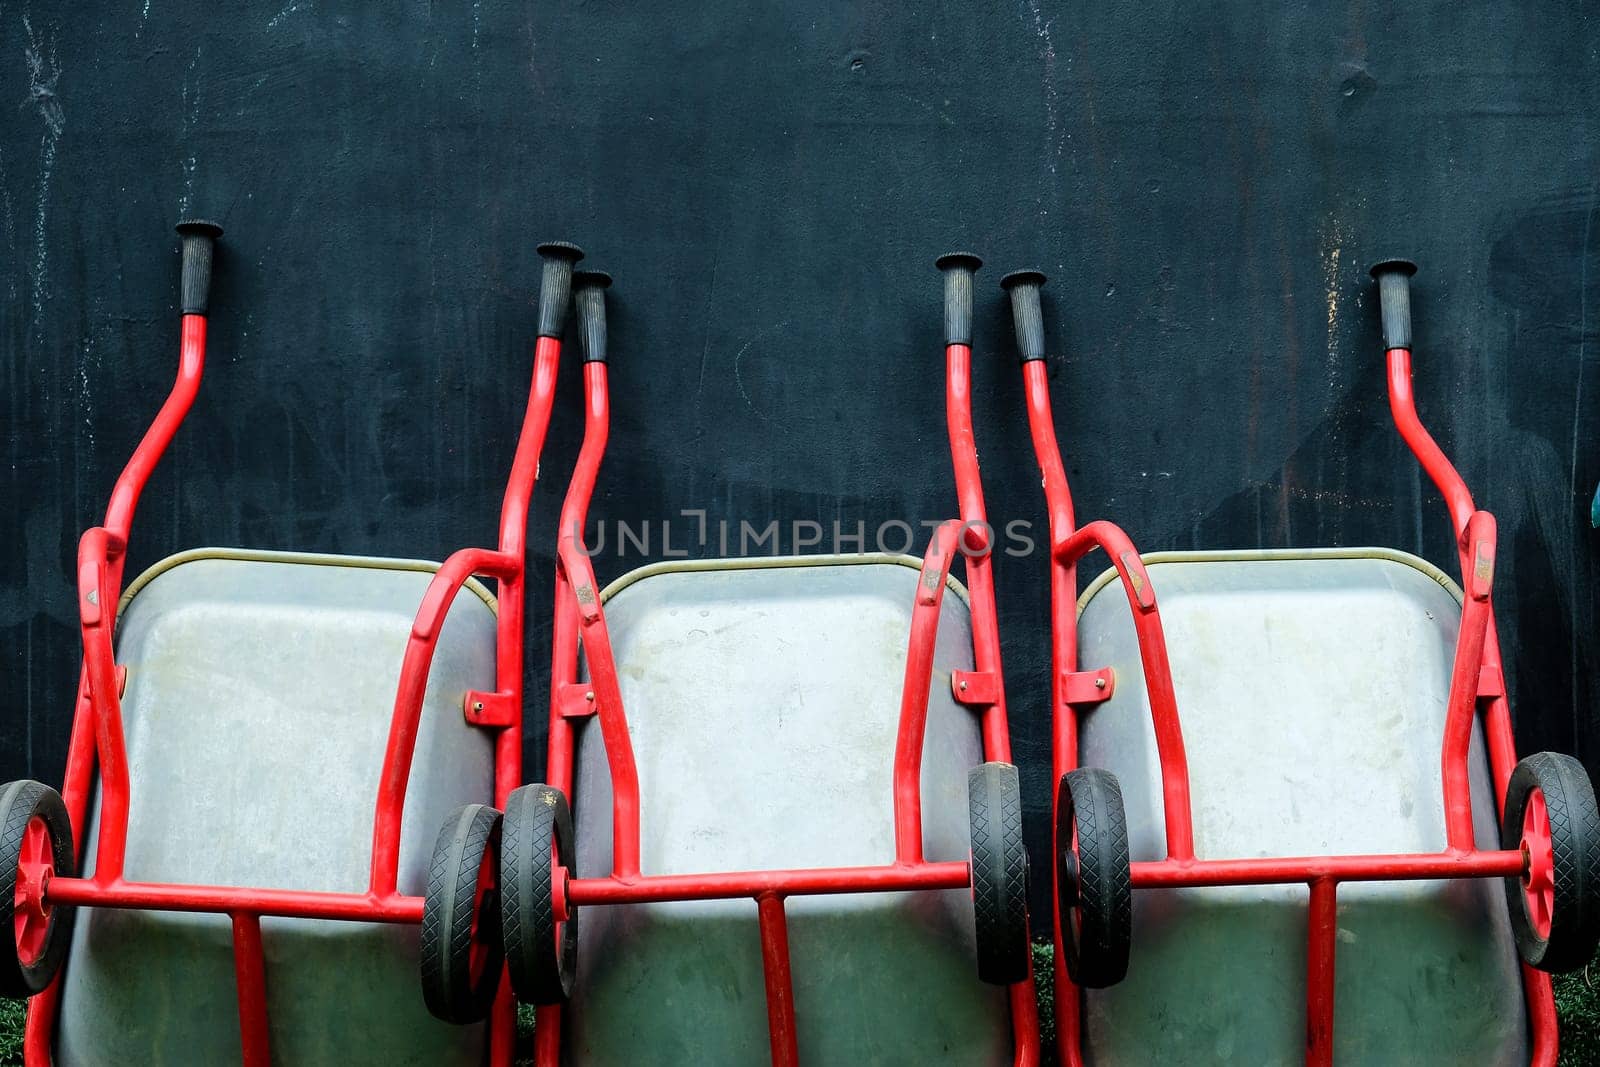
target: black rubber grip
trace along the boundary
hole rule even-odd
[[[540,244],[536,249],[543,262],[539,304],[539,316],[538,332],[540,336],[559,338],[563,335],[569,299],[573,265],[583,258],[584,252],[574,244],[559,241]]]
[[[176,232],[180,235],[182,251],[180,306],[183,314],[206,314],[207,310],[215,241],[223,232],[219,224],[201,219],[185,219],[176,226]]]
[[[613,281],[606,272],[585,270],[572,273],[572,282],[584,362],[606,363],[607,328],[606,319],[605,291]]]
[[[971,345],[972,336],[973,276],[983,263],[975,254],[964,252],[952,252],[939,257],[935,265],[945,276],[945,324],[946,344]]]
[[[1045,359],[1045,349],[1040,292],[1047,279],[1042,272],[1030,268],[1009,273],[1000,280],[1001,287],[1009,293],[1016,337],[1021,363]]]
[[[1409,290],[1410,278],[1418,271],[1415,263],[1402,259],[1388,259],[1375,264],[1369,271],[1378,282],[1384,343],[1385,350],[1397,348],[1410,349],[1412,342]]]

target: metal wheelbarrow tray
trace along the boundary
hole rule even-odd
[[[642,825],[641,863],[656,874],[884,865],[896,856],[891,806],[868,800],[891,796],[900,688],[921,560],[906,556],[846,555],[656,564],[624,576],[605,591],[607,617],[638,764],[641,807],[654,816]],[[970,890],[814,896],[793,899],[787,911],[798,1043],[816,1063],[1007,1063],[1013,1051],[1003,989],[973,982],[974,933]],[[757,906],[747,898],[587,909],[581,929],[567,1053],[575,1063],[761,1062],[769,1051]],[[967,771],[984,758],[977,722],[946,685],[935,685],[929,704],[922,768],[923,848],[932,862],[965,862],[968,852]],[[576,733],[577,877],[600,878],[611,872],[611,790],[601,733],[587,722]],[[935,678],[972,670],[972,638],[965,590],[950,579],[933,654]],[[894,999],[862,1004],[865,989]],[[698,1020],[692,1031],[674,1023],[675,1016]]]
[[[122,710],[132,794],[123,877],[132,881],[363,893],[367,887],[372,811],[394,696],[394,669],[404,653],[413,617],[438,565],[344,557],[206,550],[173,557],[140,577],[125,597],[117,644],[118,663],[127,671]],[[232,1062],[241,1048],[234,1003],[231,924],[224,914],[85,908],[78,913],[64,983],[55,1059],[58,1064]],[[483,1029],[449,1026],[426,1013],[418,981],[417,927],[266,917],[261,923],[274,1056],[287,1063],[375,1062],[429,1064],[473,1061],[482,1054]],[[417,897],[426,889],[434,837],[450,810],[493,794],[493,738],[464,720],[459,695],[493,687],[495,615],[488,591],[475,582],[458,594],[442,628],[425,697],[400,837],[398,890]],[[94,841],[102,824],[98,802],[88,829]],[[95,876],[92,852],[82,874]]]
[[[1401,553],[1310,549],[1302,552],[1156,553],[1142,559],[1158,591],[1186,744],[1196,855],[1205,858],[1438,853],[1446,848],[1438,759],[1461,609],[1459,589],[1434,567]],[[1094,1062],[1293,1062],[1304,1056],[1305,888],[1291,884],[1156,889],[1134,893],[1134,937],[1126,980],[1084,993],[1084,1040]],[[1479,880],[1353,882],[1339,889],[1334,1025],[1340,1058],[1353,1063],[1526,1063],[1527,1047],[1517,960],[1501,886]],[[1159,757],[1134,627],[1112,572],[1090,584],[1078,623],[1080,656],[1116,672],[1115,693],[1080,716],[1079,762],[1114,772],[1123,789],[1132,861],[1158,861],[1166,855]],[[1474,729],[1469,755],[1476,845],[1497,849],[1493,793],[1480,730]]]
[[[515,1015],[495,937],[478,937],[477,903],[493,895],[489,803],[502,803],[520,780],[524,549],[528,505],[549,420],[576,246],[545,244],[531,393],[502,507],[498,549],[461,549],[441,564],[212,550],[173,558],[136,583],[114,640],[127,544],[140,494],[197,395],[205,362],[207,303],[217,225],[194,220],[182,224],[181,355],[176,385],[115,485],[104,523],[84,532],[78,551],[78,608],[84,658],[62,793],[33,780],[0,785],[0,926],[13,934],[0,951],[0,994],[31,997],[24,1041],[27,1065],[243,1061],[249,1067],[281,1062],[511,1063]],[[497,580],[500,609],[471,581],[476,574]],[[456,1023],[491,1023],[452,1031],[427,1014]]]
[[[610,279],[589,273],[574,283],[586,360],[584,441],[559,521],[547,780],[515,790],[503,813],[499,886],[509,981],[520,1000],[536,1004],[537,1064],[799,1063],[801,1054],[820,1062],[1036,1064],[1039,1046],[1028,937],[1020,785],[1010,758],[991,554],[969,408],[973,255],[956,253],[937,261],[945,279],[946,420],[961,517],[938,524],[925,559],[727,561],[653,568],[624,581],[608,604],[595,578],[582,533],[610,425],[603,293]],[[946,594],[955,557],[963,556],[970,603]]]
[[[1051,516],[1056,1032],[1062,1064],[1423,1062],[1555,1064],[1557,1039],[1550,973],[1584,966],[1600,941],[1600,807],[1581,763],[1553,752],[1516,760],[1492,602],[1496,528],[1419,420],[1411,396],[1410,263],[1388,260],[1372,269],[1380,288],[1391,413],[1400,434],[1447,501],[1464,589],[1421,560],[1384,550],[1140,556],[1122,530],[1103,520],[1077,527],[1050,410],[1037,270],[1007,275],[1027,394],[1029,422]],[[1099,547],[1115,565],[1085,596],[1081,621],[1074,611],[1077,561]]]

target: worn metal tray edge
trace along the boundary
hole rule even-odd
[[[794,568],[870,564],[893,564],[920,571],[924,562],[921,558],[907,554],[874,552],[854,554],[830,554],[666,560],[643,565],[622,575],[605,586],[601,594],[601,602],[606,602],[629,586],[649,577],[668,573],[745,570],[773,568]],[[970,603],[968,590],[953,574],[947,577],[947,586],[964,604]]]
[[[162,574],[183,564],[198,560],[215,559],[254,562],[271,562],[429,573],[437,572],[440,563],[427,560],[232,548],[209,547],[186,550],[166,557],[141,572],[127,588],[118,602],[117,613],[119,618],[137,593]],[[478,578],[469,578],[464,586],[482,600],[492,613],[497,614],[497,599]]]
[[[1185,551],[1161,551],[1141,554],[1140,558],[1146,566],[1168,563],[1300,561],[1309,560],[1369,559],[1390,561],[1416,569],[1441,586],[1459,603],[1464,599],[1460,588],[1449,575],[1425,559],[1399,550],[1371,547],[1325,548]],[[1104,588],[1117,580],[1116,567],[1108,567],[1091,582],[1077,600],[1077,613],[1081,616],[1089,604]]]

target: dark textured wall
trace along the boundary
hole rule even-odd
[[[1114,517],[1147,549],[1382,544],[1422,553],[1455,572],[1442,507],[1388,427],[1368,260],[1406,253],[1423,264],[1416,295],[1419,405],[1501,527],[1500,609],[1522,746],[1576,749],[1595,765],[1594,545],[1585,513],[1599,471],[1594,293],[1600,69],[1594,21],[1580,5],[1107,3],[658,5],[340,2],[55,4],[6,0],[0,21],[0,772],[60,780],[76,667],[71,565],[76,532],[99,519],[110,484],[167,387],[177,356],[175,218],[191,210],[223,221],[207,385],[136,523],[130,574],[176,548],[207,544],[432,557],[491,538],[530,366],[536,240],[567,236],[613,273],[615,426],[595,514],[636,522],[703,507],[713,521],[940,519],[955,507],[943,434],[939,285],[930,260],[955,245],[983,253],[975,420],[996,518],[1044,521],[1008,324],[993,281],[1013,265],[1045,268],[1055,401],[1081,514]],[[1045,568],[1037,557],[998,563],[1005,654],[1036,836],[1047,796]],[[580,428],[578,378],[569,362],[536,509],[530,682],[543,686],[553,518]],[[602,579],[641,562],[607,554]]]

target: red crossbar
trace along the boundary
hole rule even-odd
[[[601,878],[575,878],[567,882],[566,896],[571,906],[652,903],[718,899],[756,898],[771,894],[786,896],[952,889],[970,886],[970,873],[966,861],[930,862],[924,861],[895,865],[641,876],[627,881],[617,876]]]
[[[90,907],[213,913],[243,914],[388,923],[416,923],[421,921],[424,898],[398,894],[344,893],[187,884],[114,881],[103,882],[97,878],[52,878],[47,894],[50,903]]]
[[[1526,857],[1521,850],[1471,850],[1437,853],[1358,855],[1317,857],[1278,857],[1245,859],[1133,862],[1130,866],[1134,888],[1164,888],[1309,883],[1320,881],[1393,881],[1520,876],[1526,867]]]

